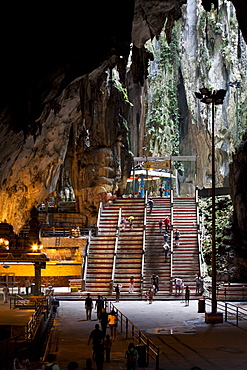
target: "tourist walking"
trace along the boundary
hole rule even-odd
[[[112,340],[111,340],[109,335],[106,335],[106,339],[104,341],[104,347],[106,358],[106,362],[110,363],[110,354],[112,346]]]
[[[126,367],[127,365],[127,370],[137,370],[138,362],[138,351],[136,349],[134,345],[134,343],[130,343],[126,352],[125,357],[127,360]]]
[[[26,293],[27,296],[29,293],[29,288],[31,285],[29,280],[28,277],[25,277],[25,281],[24,281]]]
[[[159,279],[158,275],[152,274],[151,279],[151,283],[153,287],[154,291],[154,295],[155,294],[159,291]]]
[[[165,242],[165,244],[163,246],[165,253],[165,261],[168,257],[169,253],[169,246],[167,242]]]
[[[117,315],[113,309],[108,316],[108,322],[110,330],[110,337],[112,341],[115,341],[116,335],[116,331],[118,320]]]
[[[168,239],[169,237],[167,233],[166,232],[163,236],[164,240],[164,242],[168,242]]]
[[[135,280],[133,274],[130,279],[129,289],[129,293],[133,293],[134,291],[134,284]]]
[[[175,246],[178,247],[179,245],[180,233],[178,229],[176,229],[174,233],[175,239]]]
[[[164,219],[165,229],[166,227],[166,231],[167,233],[170,229],[171,224],[170,223],[170,218],[168,216]]]
[[[8,303],[9,291],[9,289],[6,283],[4,283],[3,292],[3,297],[4,303]]]
[[[197,273],[195,278],[196,286],[196,294],[200,294],[201,288],[201,278]]]
[[[121,219],[120,228],[121,231],[124,231],[126,226],[126,222],[125,218],[122,217]]]
[[[183,282],[181,278],[180,277],[176,277],[175,280],[175,293],[177,294],[181,294],[182,286],[183,286]]]
[[[107,313],[105,308],[102,308],[100,323],[101,321],[101,329],[104,335],[104,338],[106,334],[106,330],[108,322],[108,313]]]
[[[87,297],[85,300],[86,317],[87,320],[91,320],[91,316],[93,305],[93,301],[89,293],[88,292]]]
[[[158,222],[159,230],[159,232],[162,232],[163,225],[163,221],[161,218]]]
[[[93,354],[92,356],[93,360],[97,361],[97,359],[99,363],[101,363],[102,357],[102,351],[104,356],[103,340],[104,340],[103,332],[100,330],[99,325],[100,324],[95,324],[95,329],[90,333],[89,338],[87,344],[89,345],[92,340],[92,348]]]
[[[119,302],[120,296],[120,287],[118,283],[117,286],[115,288],[116,297],[115,300],[117,302]]]
[[[185,291],[185,305],[188,306],[189,304],[190,294],[190,290],[188,286],[186,286]]]
[[[131,230],[132,229],[133,229],[134,216],[129,216],[128,219],[129,225]]]
[[[101,317],[101,315],[102,309],[104,305],[104,302],[102,296],[98,295],[98,297],[95,302],[95,308],[97,312],[97,317],[99,321]]]
[[[160,197],[162,197],[164,192],[164,190],[163,186],[160,186],[159,191]]]
[[[152,288],[150,288],[148,292],[149,305],[150,304],[152,304],[154,296],[154,289]]]
[[[151,215],[153,207],[154,203],[151,197],[148,201],[149,208],[149,212]]]

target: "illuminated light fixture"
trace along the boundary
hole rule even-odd
[[[35,252],[36,250],[37,252],[39,248],[37,244],[33,244],[32,246],[32,250]]]
[[[1,246],[8,250],[9,248],[9,240],[2,238],[0,238],[0,246]]]

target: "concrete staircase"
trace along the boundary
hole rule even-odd
[[[120,231],[116,256],[115,272],[113,278],[113,285],[121,284],[121,299],[128,294],[130,276],[133,275],[135,279],[135,293],[130,294],[132,298],[140,295],[140,275],[141,269],[142,247],[143,224],[144,204],[144,199],[132,198],[126,199],[122,198],[118,198],[114,203],[104,208],[101,214],[98,235],[91,238],[89,250],[87,270],[85,286],[86,291],[103,295],[111,296],[110,291],[113,270],[114,254],[119,213],[119,209],[122,208],[122,217],[127,218],[132,214],[134,217],[133,229],[131,231],[128,222],[125,231]]]
[[[195,274],[199,274],[199,263],[198,242],[197,235],[196,202],[194,198],[174,198],[173,225],[173,230],[178,229],[180,233],[179,247],[175,247],[175,243],[174,242],[173,263],[173,277],[179,276],[183,279],[184,284],[189,286],[191,293],[195,292]]]
[[[144,265],[143,282],[143,288],[144,292],[148,290],[152,285],[151,282],[151,275],[153,274],[158,275],[159,279],[159,291],[156,295],[156,299],[160,296],[169,295],[170,269],[170,254],[166,261],[165,256],[163,245],[164,245],[164,240],[163,236],[165,229],[163,225],[163,231],[159,233],[159,227],[158,223],[159,219],[163,220],[167,216],[171,217],[171,209],[170,198],[154,198],[154,203],[152,213],[149,212],[149,207],[147,207],[147,217],[146,232],[145,253]],[[168,242],[170,246],[170,239]]]

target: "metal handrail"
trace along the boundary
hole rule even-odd
[[[89,232],[89,235],[85,249],[83,259],[82,274],[83,278],[82,281],[82,289],[84,292],[86,283],[86,278],[88,262],[88,258],[90,247],[90,243],[92,234],[93,233]]]
[[[112,271],[111,282],[111,286],[113,286],[114,282],[115,271],[116,267],[116,261],[117,255],[118,243],[120,231],[121,220],[122,216],[122,208],[120,207],[119,209],[118,220],[116,232],[116,236],[114,250],[113,264]]]
[[[224,316],[224,320],[229,323],[237,326],[240,327],[240,322],[242,321],[247,322],[247,309],[244,308],[230,303],[228,302],[217,301],[217,310],[218,312],[222,312]],[[209,297],[205,297],[205,305],[211,307],[212,300]],[[247,327],[243,327],[241,328],[247,330]],[[235,325],[232,319],[233,317],[235,321]]]
[[[139,345],[141,344],[146,346],[147,352],[147,366],[148,366],[150,358],[155,362],[155,366],[156,370],[159,370],[160,351],[159,347],[158,347],[136,326],[116,307],[110,301],[110,311],[114,310],[116,312],[118,320],[119,325],[118,326],[120,333],[123,333],[125,328],[125,339],[129,339],[129,335],[132,339],[134,341],[132,342],[137,341]]]
[[[173,243],[173,227],[174,219],[173,221],[174,215],[174,204],[173,189],[171,189],[170,192],[171,211],[171,232],[170,239],[171,237],[170,248],[170,291],[172,294],[173,280],[173,254],[174,250]]]
[[[144,267],[145,259],[146,245],[145,247],[146,239],[146,234],[147,216],[147,198],[148,194],[146,190],[144,206],[144,215],[143,228],[143,232],[142,249],[142,255],[141,272],[141,280],[140,278],[141,283],[140,286],[141,296],[142,298],[143,289],[143,285]]]
[[[100,220],[103,208],[103,202],[100,202],[98,213],[97,221],[96,226],[96,236],[98,235]]]

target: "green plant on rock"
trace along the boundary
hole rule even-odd
[[[219,196],[215,198],[215,235],[216,257],[217,272],[224,272],[224,270],[227,265],[227,255],[228,254],[224,253],[225,249],[225,244],[226,238],[224,230],[229,224],[231,216],[232,216],[233,208],[230,196]],[[204,259],[208,267],[210,272],[212,245],[212,200],[211,198],[199,198],[199,207],[201,220],[203,219],[205,231],[203,243],[203,251]]]

